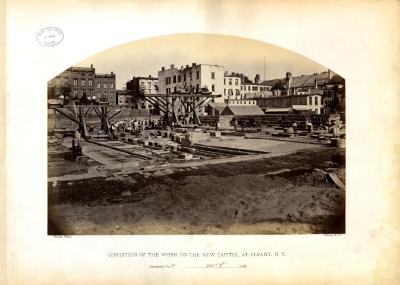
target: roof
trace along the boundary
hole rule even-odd
[[[340,76],[336,74],[337,75],[334,75],[330,80],[329,79],[327,83],[330,84],[344,84],[345,82],[344,78],[343,78]]]
[[[317,82],[317,84],[323,84],[329,81],[329,72],[325,71],[326,72],[317,73],[309,75],[304,75],[296,76],[292,77],[291,87],[293,88],[306,87],[311,87],[315,86],[315,82]],[[264,81],[263,84],[269,85],[275,87],[279,89],[287,87],[286,86],[286,79],[284,78],[278,78],[280,79],[275,79]]]
[[[279,112],[286,113],[291,111],[293,109],[291,108],[269,108],[265,110],[265,113]]]
[[[303,110],[311,110],[312,108],[311,106],[305,105],[294,105],[292,106],[294,110],[302,111]]]
[[[208,105],[213,108],[225,108],[227,105],[224,103],[222,103],[210,102]]]
[[[221,115],[263,115],[264,113],[260,107],[256,105],[252,105],[246,106],[239,105],[237,106],[229,105],[222,111]]]

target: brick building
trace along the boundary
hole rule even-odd
[[[150,75],[147,77],[134,77],[129,81],[126,84],[127,95],[127,100],[132,102],[136,102],[138,104],[138,108],[144,108],[148,109],[153,107],[149,106],[148,102],[144,101],[142,97],[143,94],[158,94],[158,78],[153,77]],[[131,96],[131,98],[128,97]]]
[[[115,85],[116,77],[112,71],[110,74],[96,74],[95,69],[92,64],[90,67],[70,67],[52,79],[48,83],[48,99],[56,99],[63,95],[66,101],[75,100],[93,102],[91,101],[101,102],[109,102],[111,105],[116,103]]]

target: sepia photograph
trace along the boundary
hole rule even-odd
[[[48,149],[48,235],[205,235],[344,234],[346,221],[346,134],[345,79],[333,70],[287,49],[263,42],[237,37],[206,34],[177,34],[129,42],[109,49],[66,67],[47,81],[48,127],[47,137]]]

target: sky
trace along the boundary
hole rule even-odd
[[[305,74],[311,74],[328,70],[327,68],[300,55],[280,47],[257,41],[237,37],[203,34],[180,34],[146,39],[132,42],[111,48],[88,58],[73,66],[89,66],[93,64],[96,69],[96,73],[109,73],[113,71],[116,75],[116,89],[122,89],[133,76],[146,76],[151,75],[155,77],[162,66],[169,68],[172,63],[178,68],[194,63],[201,64],[214,64],[224,66],[226,71],[231,72],[243,73],[253,80],[256,74],[260,74],[261,79],[264,80],[264,57],[265,59],[265,80],[285,77],[286,72],[290,72],[295,76]]]

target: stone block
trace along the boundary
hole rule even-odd
[[[178,156],[179,160],[180,159],[190,160],[193,159],[193,154],[189,153],[180,153]]]
[[[219,131],[211,131],[210,134],[210,136],[215,137],[221,137],[221,132]]]

